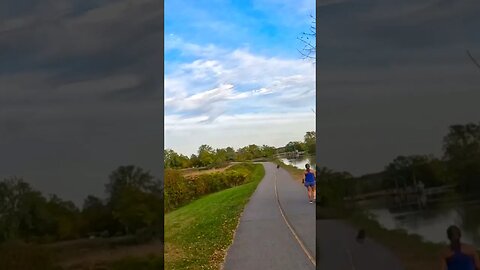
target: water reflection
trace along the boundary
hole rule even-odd
[[[279,159],[284,163],[288,165],[291,165],[301,169],[305,169],[305,164],[310,164],[312,168],[315,168],[316,160],[315,156],[301,156],[297,158],[288,158],[284,157]]]
[[[387,229],[403,229],[408,232],[420,235],[424,240],[437,243],[447,243],[446,232],[446,228],[454,223],[462,229],[462,238],[464,242],[473,244],[480,249],[480,214],[480,202],[475,203],[467,205],[465,204],[452,207],[439,207],[435,209],[421,211],[397,213],[392,213],[388,210],[384,208],[369,209],[374,214],[379,222]]]

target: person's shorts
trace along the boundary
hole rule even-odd
[[[304,183],[305,187],[309,188],[307,187],[314,187],[315,186],[315,182],[306,182]]]

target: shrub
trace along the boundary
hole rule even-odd
[[[224,172],[204,174],[188,177],[183,177],[179,171],[171,169],[167,169],[165,172],[164,192],[165,204],[165,210],[169,211],[194,200],[204,195],[220,191],[225,189],[243,184],[250,181],[252,173],[255,167],[253,164],[243,164],[233,166]]]

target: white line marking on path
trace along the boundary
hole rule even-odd
[[[308,258],[311,263],[315,266],[316,266],[316,262],[315,260],[303,243],[294,230],[287,219],[283,209],[279,200],[279,198],[277,188],[277,172],[274,173],[275,182],[275,186],[274,184],[275,190],[275,194],[278,206],[281,214],[287,226],[294,237]]]
[[[346,252],[349,258],[349,261],[351,265],[352,269],[353,270],[355,270],[356,269],[354,264],[353,262],[353,258],[351,252],[350,253],[349,249],[345,249]]]

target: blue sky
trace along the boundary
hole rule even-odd
[[[305,132],[315,129],[315,116],[311,109],[315,107],[315,66],[313,62],[303,59],[298,51],[302,46],[297,39],[303,32],[308,30],[312,22],[310,15],[315,15],[315,1],[281,1],[263,0],[241,1],[180,1],[166,0],[165,6],[165,147],[188,155],[194,153],[199,145],[206,143],[216,147],[234,146],[239,147],[252,143],[281,146],[293,140],[301,140]]]

